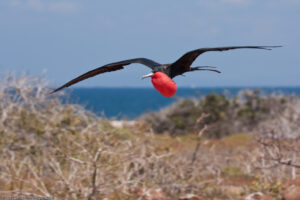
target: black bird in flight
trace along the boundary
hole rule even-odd
[[[224,51],[236,49],[261,49],[270,50],[273,48],[280,47],[282,46],[231,46],[229,47],[203,48],[198,49],[190,51],[186,53],[173,63],[167,64],[161,64],[149,59],[145,58],[138,58],[120,61],[104,65],[81,75],[58,88],[50,93],[53,93],[86,79],[103,73],[110,72],[123,69],[127,65],[134,63],[139,63],[151,68],[152,72],[149,74],[142,77],[143,78],[152,77],[152,82],[154,87],[163,95],[167,97],[171,97],[176,93],[177,87],[174,81],[172,81],[173,78],[186,72],[203,70],[213,71],[219,73],[221,72],[210,66],[191,67],[192,64],[197,57],[203,53],[210,51]]]

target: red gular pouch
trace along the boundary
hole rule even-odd
[[[166,97],[170,97],[174,96],[177,90],[177,88],[176,84],[169,76],[162,72],[156,72],[152,77],[152,83],[155,89],[159,91],[162,95]]]

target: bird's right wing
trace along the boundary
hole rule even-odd
[[[270,50],[273,48],[278,47],[282,47],[280,46],[228,46],[230,47],[226,47],[206,48],[202,48],[194,50],[191,51],[186,53],[175,62],[170,65],[171,70],[170,74],[171,78],[176,77],[174,76],[180,75],[186,72],[191,71],[190,65],[191,67],[191,65],[197,57],[203,53],[210,51],[226,51],[236,49],[261,49]]]
[[[131,59],[117,62],[108,64],[95,69],[87,72],[70,81],[58,88],[51,92],[52,93],[54,93],[62,89],[70,86],[81,81],[99,74],[110,72],[123,69],[123,65],[124,66],[134,63],[138,63],[143,64],[147,66],[153,70],[155,67],[160,65],[162,65],[152,60],[144,58],[134,58],[136,59]]]

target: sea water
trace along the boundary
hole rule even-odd
[[[152,88],[102,88],[76,88],[69,90],[69,95],[67,99],[64,99],[65,102],[83,105],[86,109],[91,111],[98,115],[110,118],[120,119],[125,118],[130,119],[134,119],[142,115],[143,113],[151,111],[157,111],[171,104],[181,98],[200,98],[210,93],[224,94],[229,97],[237,95],[241,90],[248,89],[260,89],[262,94],[278,94],[289,95],[293,94],[300,97],[300,87],[263,87],[259,88],[249,87],[216,87],[194,88],[179,88],[175,96],[171,98],[163,97],[159,92]]]

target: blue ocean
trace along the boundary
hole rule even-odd
[[[69,103],[74,103],[82,105],[82,106],[100,116],[116,119],[134,119],[142,115],[143,113],[151,111],[157,111],[177,101],[181,98],[199,98],[211,93],[223,94],[229,97],[237,95],[241,90],[248,89],[260,89],[262,95],[275,94],[280,94],[289,95],[293,94],[300,97],[300,87],[264,87],[260,88],[248,87],[249,88],[241,87],[215,87],[193,88],[179,88],[175,96],[171,98],[162,97],[154,88],[96,88],[75,88],[69,91],[68,98],[63,100]]]

